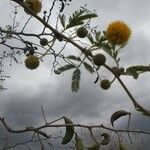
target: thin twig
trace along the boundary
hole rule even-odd
[[[47,122],[43,108],[43,106],[41,106],[41,109],[42,113],[45,123],[46,125],[47,123]]]

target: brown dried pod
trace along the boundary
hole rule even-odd
[[[105,138],[101,141],[101,145],[106,145],[110,143],[111,139],[110,140],[110,135],[107,133],[103,133],[101,136]]]
[[[131,115],[131,113],[124,110],[118,110],[120,111],[116,111],[116,112],[112,114],[111,119],[111,123],[113,127],[114,125],[113,126],[114,121],[115,121],[121,117],[127,115]]]

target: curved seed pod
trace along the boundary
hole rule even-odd
[[[119,143],[119,150],[127,150],[125,146],[120,142]]]
[[[101,145],[96,144],[88,148],[88,150],[99,150],[100,146]]]
[[[75,142],[76,150],[84,150],[84,148],[82,140],[76,133],[75,136]]]
[[[111,142],[110,135],[107,133],[103,133],[101,136],[105,138],[101,141],[101,145],[105,145],[109,144],[110,140]]]
[[[62,73],[61,72],[57,70],[54,70],[54,73],[58,75]]]
[[[64,135],[62,142],[60,143],[64,145],[68,143],[72,140],[74,133],[74,127],[72,126],[66,126],[66,127],[66,131],[65,136]],[[64,116],[65,123],[66,125],[69,124],[73,124],[73,123],[69,118],[65,117]]]
[[[112,114],[111,119],[111,123],[113,127],[114,125],[113,126],[114,121],[123,116],[127,115],[131,115],[131,113],[124,110],[118,110],[120,111],[116,111],[116,112]]]

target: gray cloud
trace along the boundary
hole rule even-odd
[[[13,65],[13,69],[9,66],[7,71],[12,77],[6,84],[8,88],[7,92],[2,93],[0,97],[1,99],[0,112],[8,121],[13,127],[23,128],[27,125],[34,125],[44,123],[40,108],[42,106],[44,107],[45,113],[48,120],[52,120],[65,115],[71,117],[75,122],[82,123],[104,123],[110,126],[110,117],[113,112],[120,109],[125,109],[132,112],[136,112],[127,95],[116,81],[112,86],[110,90],[105,91],[100,88],[98,83],[94,85],[95,76],[89,75],[86,71],[82,71],[81,84],[80,91],[77,93],[72,93],[70,89],[71,77],[71,73],[65,73],[60,76],[56,76],[50,75],[50,69],[42,62],[41,68],[32,72],[28,70],[23,65]],[[150,47],[149,42],[150,39],[149,34],[149,24],[150,26],[149,17],[149,0],[145,4],[141,1],[131,1],[127,0],[122,1],[104,0],[97,0],[89,1],[85,0],[81,1],[78,0],[73,2],[71,7],[67,7],[66,12],[73,12],[72,6],[74,9],[79,8],[80,4],[83,5],[87,3],[89,8],[96,9],[99,16],[93,23],[97,25],[98,23],[98,28],[104,30],[109,22],[115,19],[125,20],[131,27],[133,31],[133,35],[128,45],[122,50],[120,55],[121,59],[121,65],[125,67],[138,64],[149,64]],[[150,109],[149,94],[149,72],[144,75],[140,75],[139,80],[135,80],[130,77],[122,78],[127,86],[138,100],[142,104],[147,108]],[[149,120],[142,116],[136,117],[140,114],[134,116],[132,123],[142,129],[149,130]],[[3,25],[8,21],[3,14],[1,25]],[[1,2],[0,7],[9,4],[4,1]],[[4,6],[2,10],[9,14]],[[58,149],[67,149],[64,147],[56,148]],[[126,121],[120,120],[123,125]],[[102,72],[102,76],[106,74]],[[20,139],[16,137],[18,141]]]

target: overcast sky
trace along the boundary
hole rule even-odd
[[[71,78],[71,72],[58,76],[51,73],[49,61],[41,64],[40,66],[36,71],[31,71],[25,68],[23,64],[15,64],[11,67],[8,66],[7,73],[12,77],[6,82],[5,86],[9,89],[1,93],[0,98],[0,110],[1,116],[6,118],[13,127],[24,127],[28,125],[41,124],[43,120],[40,107],[43,106],[48,121],[50,121],[65,115],[71,118],[77,123],[88,123],[86,124],[94,123],[99,124],[103,123],[106,125],[110,126],[110,117],[112,113],[120,109],[124,109],[133,113],[133,124],[138,122],[137,128],[149,130],[150,122],[149,118],[142,116],[135,112],[135,110],[129,98],[117,81],[113,84],[110,90],[106,91],[102,90],[99,86],[99,84],[92,84],[97,76],[89,74],[87,71],[83,71],[81,75],[81,85],[79,93],[72,93],[70,88]],[[93,24],[98,26],[99,30],[106,30],[107,24],[114,20],[122,20],[128,23],[132,30],[132,36],[127,46],[123,48],[120,54],[121,60],[121,66],[126,67],[133,65],[142,64],[146,65],[150,64],[150,29],[149,31],[150,23],[150,17],[149,13],[150,7],[150,1],[146,0],[144,4],[141,0],[92,0],[72,0],[71,6],[69,6],[63,11],[66,13],[71,12],[86,4],[91,11],[95,9],[99,17],[93,20]],[[140,76],[138,80],[134,80],[132,77],[123,78],[123,80],[131,92],[142,105],[148,109],[150,109],[150,96],[149,92],[150,86],[150,80],[149,73]],[[0,10],[4,14],[0,16],[1,20],[0,25],[3,26],[10,23],[9,19],[12,7],[9,2],[9,0],[1,0],[0,5]],[[37,24],[31,24],[31,31],[38,30]],[[43,0],[45,2],[44,9],[52,3],[48,0]],[[22,13],[18,16],[25,15],[25,13]],[[121,124],[121,119],[117,122]],[[105,76],[105,73],[101,74]]]

